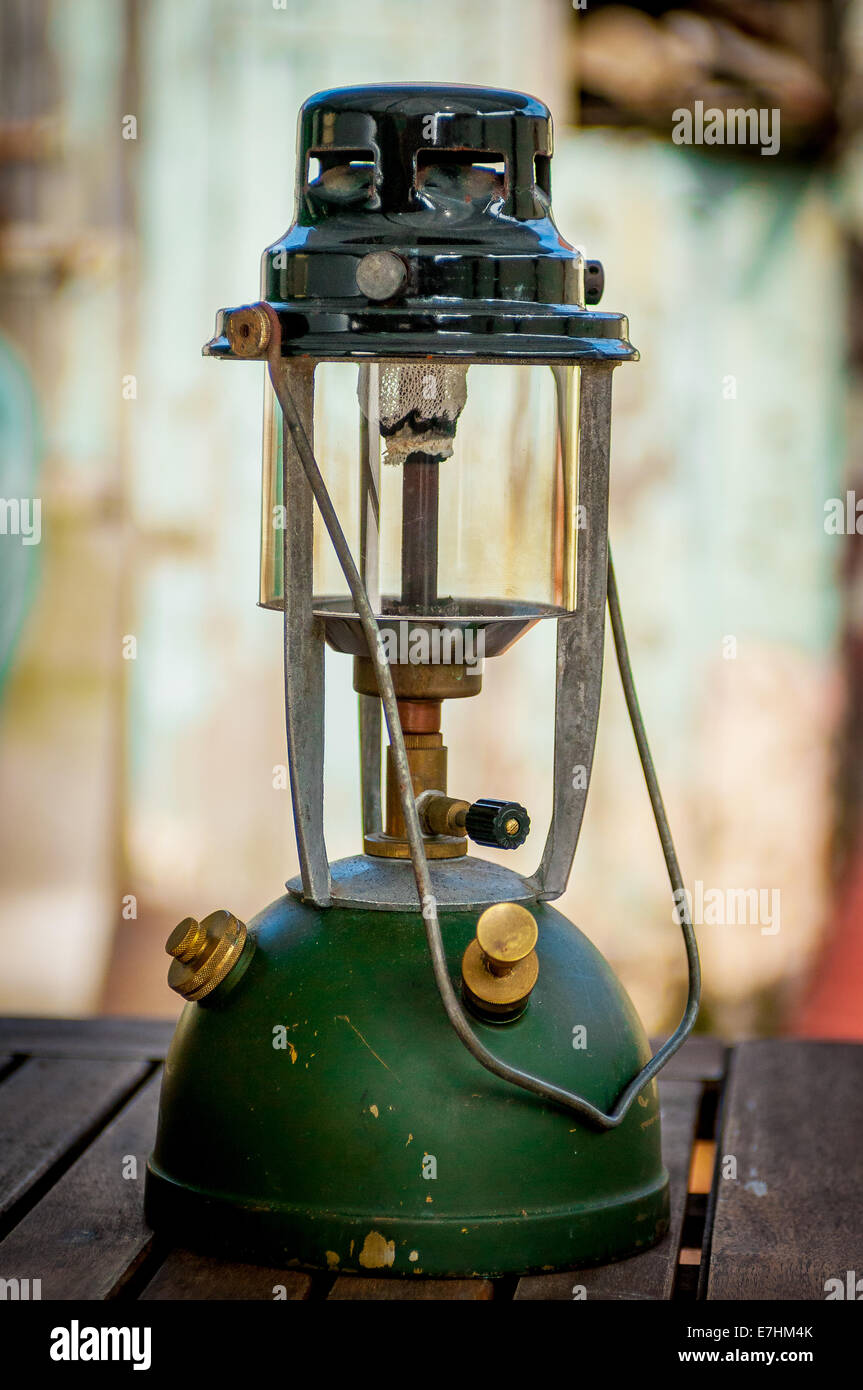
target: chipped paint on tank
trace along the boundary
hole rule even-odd
[[[375,1231],[370,1231],[366,1237],[359,1255],[359,1263],[364,1268],[375,1269],[393,1266],[395,1256],[395,1244],[394,1240],[387,1241],[383,1235]]]

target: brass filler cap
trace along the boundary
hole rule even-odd
[[[166,952],[174,958],[169,968],[168,985],[188,1001],[196,1002],[206,997],[224,980],[240,959],[247,939],[247,925],[226,910],[217,910],[201,921],[189,917],[180,922],[171,933],[166,944]]]

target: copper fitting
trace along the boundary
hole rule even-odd
[[[397,702],[403,733],[421,734],[439,733],[441,728],[441,700],[422,700],[400,699]]]

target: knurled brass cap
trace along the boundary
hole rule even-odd
[[[176,926],[171,933],[166,944],[166,952],[173,957],[183,962],[188,962],[194,959],[204,945],[207,935],[206,929],[202,924],[192,917],[187,917]]]
[[[225,910],[218,910],[199,922],[192,918],[185,918],[171,933],[166,944],[166,952],[174,957],[168,972],[168,985],[188,1001],[196,1002],[206,997],[224,980],[240,959],[247,939],[247,925]]]
[[[496,904],[486,909],[479,918],[476,937],[466,949],[462,963],[462,980],[465,997],[481,1014],[504,1018],[516,1017],[525,1007],[538,978],[538,961],[535,950],[538,933],[536,922],[531,913],[518,903],[506,902]]]

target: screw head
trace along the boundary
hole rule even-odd
[[[407,274],[406,265],[400,257],[390,251],[376,251],[368,254],[359,261],[356,271],[357,288],[368,298],[374,300],[384,300],[393,296],[404,284]]]

